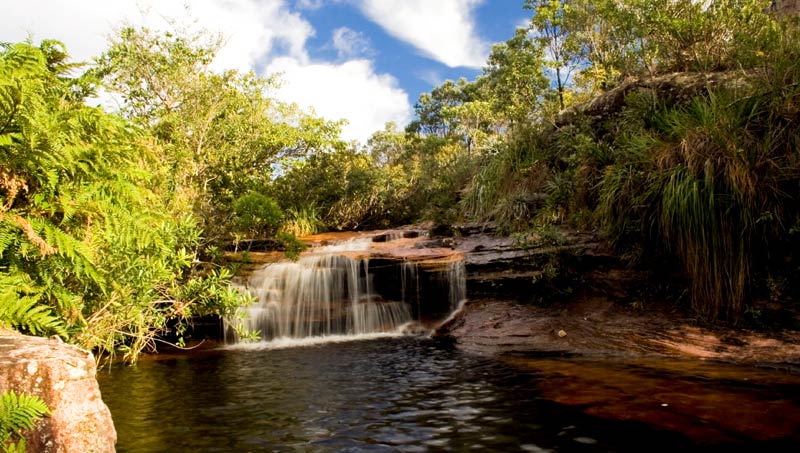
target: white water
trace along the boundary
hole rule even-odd
[[[240,323],[243,329],[250,332],[259,332],[261,343],[253,347],[268,348],[302,346],[324,342],[347,341],[383,335],[400,335],[412,321],[412,303],[420,314],[420,289],[417,264],[409,261],[397,264],[398,274],[395,278],[401,280],[401,301],[384,300],[374,286],[367,252],[370,248],[371,238],[359,238],[317,248],[305,254],[297,262],[285,261],[268,265],[254,272],[246,283],[237,287],[257,298],[253,305],[240,308],[237,318],[226,321],[228,337],[238,343],[239,339],[232,326]],[[465,297],[466,280],[463,261],[448,264],[443,276],[449,283],[449,310],[457,309]]]
[[[266,342],[244,343],[238,343],[226,346],[224,349],[238,350],[261,350],[284,349],[300,347],[305,347],[331,343],[344,343],[354,341],[373,340],[383,338],[395,338],[405,336],[402,332],[397,331],[395,332],[380,332],[367,334],[353,335],[340,335],[318,336],[302,338],[276,338]]]

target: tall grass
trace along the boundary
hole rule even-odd
[[[282,230],[295,236],[305,236],[315,234],[324,230],[325,226],[317,210],[314,206],[307,205],[299,208],[288,208],[286,218],[282,227]]]
[[[544,220],[557,223],[570,219],[570,214],[591,212],[592,222],[618,247],[644,251],[649,256],[670,256],[677,258],[690,282],[692,305],[702,318],[737,320],[776,268],[792,261],[791,250],[800,248],[800,153],[800,30],[797,21],[784,21],[766,46],[772,51],[762,55],[760,65],[736,72],[726,86],[710,89],[690,99],[670,93],[642,90],[627,96],[625,109],[608,119],[589,119],[589,125],[573,124],[559,129],[531,128],[522,134],[518,131],[488,159],[466,189],[461,206],[466,216],[476,219],[494,220],[512,229],[523,229]]]
[[[793,44],[784,46],[786,53],[774,57],[765,67],[736,89],[720,90],[695,98],[688,106],[674,106],[657,115],[652,124],[621,143],[617,161],[607,168],[599,188],[601,195],[598,213],[611,238],[618,243],[636,234],[658,240],[662,248],[673,253],[680,259],[691,282],[692,303],[698,314],[707,319],[725,318],[735,320],[742,314],[754,288],[755,274],[764,272],[771,256],[780,255],[779,246],[787,240],[790,226],[797,222],[800,176],[798,153],[800,136],[800,69]]]
[[[465,218],[476,221],[495,221],[501,229],[509,231],[523,229],[535,215],[536,206],[542,201],[541,196],[545,190],[547,182],[552,177],[548,161],[550,157],[548,149],[542,147],[543,136],[531,131],[514,136],[506,143],[497,144],[492,151],[482,156],[483,161],[464,190],[464,194],[460,202],[460,209]]]

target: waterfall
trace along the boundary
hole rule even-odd
[[[454,312],[460,309],[466,299],[466,268],[463,260],[459,260],[448,263],[447,270],[447,279],[449,282],[449,299],[451,312]]]
[[[417,263],[411,260],[397,260],[397,264],[374,270],[370,270],[370,256],[371,238],[351,240],[313,249],[295,261],[285,261],[269,264],[253,272],[247,280],[235,286],[240,290],[250,293],[256,300],[254,304],[240,308],[235,318],[226,320],[226,336],[235,342],[239,340],[233,327],[238,324],[248,332],[258,332],[262,341],[368,335],[393,332],[399,333],[403,327],[418,318],[421,312],[420,273]],[[466,280],[463,259],[438,267],[441,278],[450,286],[447,290],[450,310],[456,309],[465,297]],[[386,295],[392,292],[381,286],[397,285],[397,294]],[[375,282],[376,271],[381,271],[381,281]]]

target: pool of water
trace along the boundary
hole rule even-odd
[[[657,451],[695,450],[798,451],[800,444],[800,378],[790,371],[754,369],[693,362],[594,360],[563,357],[508,356],[500,359],[468,354],[425,338],[405,337],[313,345],[281,349],[221,350],[141,361],[137,366],[115,365],[98,375],[104,399],[110,408],[118,433],[118,452],[237,452],[260,451],[343,452],[380,451]]]

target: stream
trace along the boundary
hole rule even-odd
[[[121,452],[245,452],[268,451],[331,452],[390,451],[667,451],[688,450],[717,451],[794,451],[800,443],[800,378],[786,371],[660,360],[651,363],[557,357],[509,356],[499,359],[472,355],[432,340],[419,337],[389,337],[357,341],[324,343],[274,349],[261,346],[211,350],[189,355],[162,356],[131,366],[119,364],[98,375],[103,396],[112,413],[119,436],[117,448]]]

